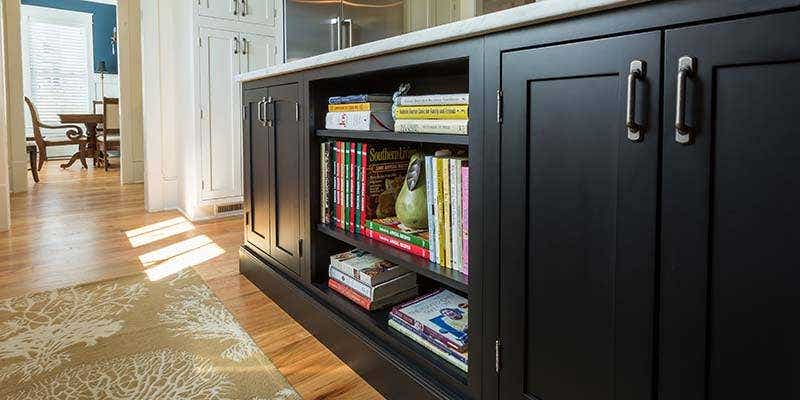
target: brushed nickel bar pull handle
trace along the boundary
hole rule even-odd
[[[348,35],[347,39],[348,43],[347,47],[352,47],[353,43],[353,24],[352,19],[346,19],[342,21],[342,24],[347,24]]]
[[[238,54],[239,52],[239,41],[238,37],[234,37],[234,54]]]
[[[630,63],[630,67],[627,84],[627,109],[626,118],[627,136],[629,140],[636,142],[642,139],[643,126],[635,122],[636,92],[636,81],[644,78],[646,73],[646,62],[639,60],[635,60]]]
[[[241,0],[241,7],[242,7],[240,15],[243,17],[247,15],[247,0]]]
[[[237,0],[233,0],[234,8],[233,14],[236,15],[238,15],[239,11],[239,7],[238,2]]]
[[[259,101],[257,105],[258,119],[262,126],[266,126],[266,114],[265,116],[266,110],[266,101],[267,101],[266,97],[261,97],[263,98]],[[263,110],[262,112],[262,108],[263,106]]]
[[[242,48],[242,54],[245,55],[248,53],[249,49],[249,43],[246,38],[243,37],[242,40],[243,47]]]
[[[678,66],[677,86],[676,105],[675,136],[676,142],[682,144],[689,144],[691,139],[691,129],[686,123],[685,117],[686,101],[686,80],[693,75],[696,69],[696,59],[690,56],[684,56],[679,59]]]
[[[265,121],[264,126],[269,127],[273,127],[274,125],[273,119],[274,120],[275,119],[276,109],[276,102],[271,96],[267,98],[266,97],[264,109],[265,111]],[[267,113],[267,108],[266,106],[267,104],[271,105],[273,117],[272,119],[268,118],[269,116]]]

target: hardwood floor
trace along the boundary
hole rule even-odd
[[[144,209],[143,184],[120,186],[118,169],[106,172],[101,169],[82,170],[75,166],[64,171],[57,167],[59,162],[50,161],[40,173],[41,182],[35,185],[29,174],[29,192],[12,195],[12,230],[0,233],[0,298],[13,296],[149,271],[155,273],[174,267],[192,265],[304,399],[381,399],[378,393],[238,272],[238,247],[244,238],[241,218],[193,223],[185,220],[179,212],[146,213]]]

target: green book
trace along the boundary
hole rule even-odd
[[[369,220],[366,221],[366,228],[398,239],[429,250],[428,230],[413,230],[402,225],[396,217],[390,217],[381,219]]]

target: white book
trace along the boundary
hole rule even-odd
[[[372,286],[366,284],[344,273],[333,266],[329,266],[329,277],[347,286],[372,301],[378,301],[401,292],[412,288],[416,286],[416,273],[412,272],[408,272],[400,276],[378,285]]]
[[[401,106],[413,106],[436,105],[454,105],[469,104],[469,93],[462,93],[460,94],[438,94],[414,96],[400,96],[399,101]]]
[[[429,247],[430,252],[429,260],[434,263],[438,262],[438,254],[436,240],[436,230],[435,207],[436,202],[435,197],[436,192],[434,180],[435,178],[435,164],[432,156],[426,156],[425,159],[426,183],[426,194],[428,207],[427,208],[428,215]]]
[[[461,173],[461,159],[450,159],[450,182],[451,200],[450,204],[451,208],[451,227],[452,231],[451,235],[452,241],[452,268],[457,271],[461,272],[461,211],[461,193],[460,189]]]
[[[468,120],[440,120],[400,119],[395,121],[394,128],[395,132],[408,133],[424,133],[447,134],[468,135]]]
[[[344,112],[327,112],[326,118],[325,129],[342,130],[373,131],[392,131],[394,126],[394,122],[391,111],[348,111]]]

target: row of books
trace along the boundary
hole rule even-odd
[[[426,156],[425,161],[427,202],[430,206],[428,212],[429,260],[447,268],[453,269],[467,275],[469,274],[469,263],[468,258],[469,244],[469,167],[466,158],[446,156]]]
[[[363,143],[333,140],[321,143],[320,153],[321,175],[321,222],[352,233],[365,234],[367,229],[367,221],[378,218],[395,217],[395,200],[402,187],[411,155],[420,150],[414,145],[390,143]]]
[[[468,305],[467,299],[445,289],[439,289],[394,307],[390,313],[389,326],[401,334],[411,339],[433,353],[466,372],[468,368]]]
[[[371,94],[339,96],[329,98],[328,110],[325,123],[326,129],[365,131],[389,131],[417,133],[467,134],[469,94],[438,94],[418,96],[399,96],[397,108],[392,112],[392,97],[388,95]]]
[[[388,261],[377,257],[367,252],[357,249],[330,256],[329,275],[328,286],[364,309],[372,311],[402,302],[418,295],[417,274]]]
[[[394,128],[395,132],[457,134],[466,135],[468,126],[468,114],[469,94],[464,93],[460,94],[438,94],[418,96],[399,96],[399,105],[394,112],[395,123]]]

